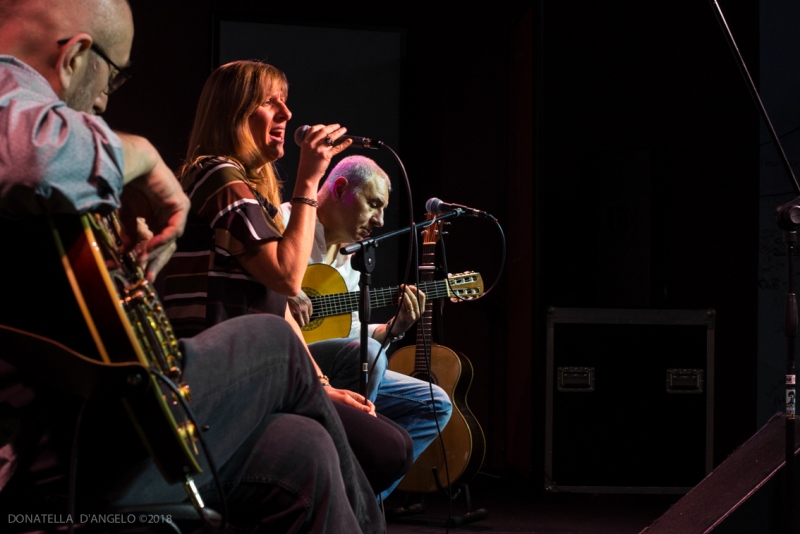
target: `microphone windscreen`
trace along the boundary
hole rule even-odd
[[[310,125],[302,125],[296,129],[294,136],[295,143],[299,146],[301,145],[303,141],[305,136],[310,129]]]
[[[441,200],[435,197],[429,199],[426,203],[426,211],[427,213],[436,215],[441,213],[441,207],[440,209]]]

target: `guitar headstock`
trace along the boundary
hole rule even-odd
[[[466,272],[448,276],[447,283],[447,291],[451,301],[456,302],[463,300],[471,300],[482,296],[484,291],[484,286],[482,278],[480,274],[476,272]]]
[[[437,221],[422,230],[423,244],[436,244],[439,240],[441,236],[441,226],[444,222]],[[430,220],[435,218],[435,215],[428,213],[426,216],[426,220]]]

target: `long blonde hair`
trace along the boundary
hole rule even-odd
[[[273,66],[257,61],[245,60],[227,63],[214,70],[205,83],[198,104],[188,146],[186,160],[179,173],[182,183],[186,178],[190,169],[198,159],[208,156],[223,156],[237,161],[245,170],[247,178],[258,192],[276,207],[280,207],[282,186],[272,162],[262,166],[263,159],[250,131],[248,119],[278,88],[286,99],[288,95],[288,83],[284,73]],[[284,225],[279,211],[274,220],[282,230]]]

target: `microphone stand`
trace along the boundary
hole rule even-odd
[[[793,267],[794,244],[797,240],[797,229],[800,225],[800,196],[776,209],[776,223],[784,232],[784,239],[787,249],[787,292],[785,313],[786,361],[785,392],[786,397],[785,414],[785,498],[784,506],[785,520],[785,532],[792,534],[794,521],[793,503],[795,487],[794,481],[796,409],[795,339],[798,325],[798,317],[796,297],[794,292]],[[800,187],[778,137],[773,127],[754,83],[716,0],[710,0],[720,25],[723,30],[752,97],[755,102],[796,194],[800,194]]]
[[[423,229],[440,220],[465,214],[464,210],[456,209],[452,211],[428,220],[375,237],[362,240],[341,247],[339,252],[344,255],[352,255],[351,262],[352,267],[361,273],[359,283],[360,293],[358,301],[359,320],[361,325],[360,334],[360,354],[361,372],[359,382],[359,392],[366,398],[369,370],[367,344],[369,336],[368,328],[371,315],[370,294],[371,274],[376,264],[375,249],[380,241],[418,229]]]

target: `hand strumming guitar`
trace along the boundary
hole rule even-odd
[[[313,306],[312,302],[305,292],[301,290],[299,294],[293,297],[288,297],[288,304],[290,312],[292,316],[301,328],[308,324],[313,313]]]
[[[149,232],[153,233],[144,247],[140,247],[139,262],[144,262],[145,274],[150,281],[154,280],[157,273],[167,262],[176,248],[176,241],[183,233],[190,205],[190,201],[183,191],[179,182],[172,171],[166,165],[152,144],[142,137],[119,133],[125,155],[125,186],[123,190],[120,218],[126,233],[137,236],[137,245],[143,242],[143,237]],[[144,233],[139,219],[143,219],[148,228]]]

